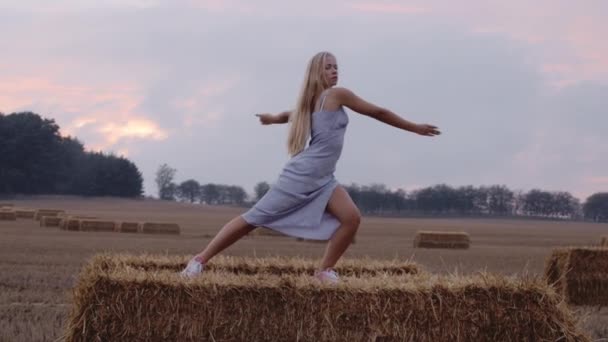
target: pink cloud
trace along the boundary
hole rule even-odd
[[[107,85],[88,86],[63,84],[43,77],[14,77],[0,80],[0,111],[6,112],[33,111],[43,116],[55,119],[61,128],[61,134],[79,137],[89,149],[103,150],[117,147],[125,139],[154,140],[162,140],[167,138],[168,134],[152,120],[148,119],[144,113],[138,112],[137,108],[143,97],[135,85],[122,83],[115,83]]]

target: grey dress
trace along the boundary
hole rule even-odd
[[[320,110],[311,113],[311,138],[308,146],[301,152],[293,157],[287,162],[275,183],[271,185],[270,189],[255,205],[242,215],[243,219],[248,223],[255,226],[263,226],[291,236],[320,240],[329,240],[340,224],[336,217],[326,211],[327,204],[338,183],[334,176],[337,161],[341,155],[345,133],[349,120],[347,115],[342,107],[335,111],[322,110],[326,94],[322,94]]]

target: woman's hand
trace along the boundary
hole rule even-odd
[[[427,136],[433,136],[441,134],[441,133],[436,126],[425,124],[417,124],[416,127],[416,133],[420,135]]]
[[[266,113],[263,113],[259,114],[255,114],[259,119],[261,124],[264,125],[268,125],[276,123],[276,117],[272,114]]]

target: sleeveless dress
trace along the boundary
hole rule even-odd
[[[246,222],[257,227],[266,227],[291,236],[317,240],[329,240],[340,225],[337,218],[325,209],[334,190],[339,184],[334,176],[336,165],[341,154],[346,130],[349,120],[347,115],[342,107],[335,111],[323,111],[323,105],[325,101],[325,94],[321,94],[322,100],[318,111],[311,113],[311,138],[307,147],[288,161],[279,175],[277,181],[272,185],[267,193],[250,209],[241,215]]]

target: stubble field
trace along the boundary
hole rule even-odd
[[[89,232],[75,232],[42,227],[35,220],[0,221],[0,341],[52,341],[61,336],[71,307],[71,289],[76,282],[79,271],[88,258],[99,252],[112,252],[178,254],[193,254],[199,251],[227,221],[246,210],[242,208],[215,207],[148,200],[129,200],[109,198],[40,197],[9,201],[20,207],[65,209],[69,214],[95,216],[99,218],[123,221],[157,221],[178,223],[181,228],[181,235],[160,235]],[[522,220],[492,219],[415,219],[364,217],[357,236],[357,241],[346,253],[345,257],[369,257],[379,259],[411,259],[430,272],[467,274],[482,270],[508,275],[515,274],[542,275],[545,261],[554,247],[569,246],[598,245],[601,235],[608,235],[608,224]],[[325,244],[302,242],[286,237],[255,236],[244,238],[223,253],[227,255],[244,256],[298,256],[320,258]],[[468,250],[413,249],[414,234],[419,230],[465,231],[471,236],[471,246]],[[581,327],[596,339],[608,339],[608,309],[575,308],[580,320]]]

